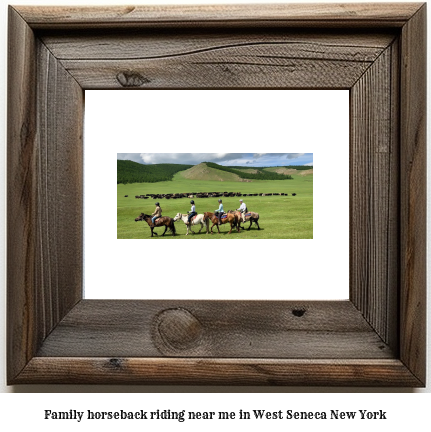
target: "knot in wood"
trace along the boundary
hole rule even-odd
[[[192,348],[199,344],[203,331],[201,323],[188,310],[181,308],[175,309],[168,309],[161,312],[156,318],[156,331],[165,345],[170,348],[176,350],[184,350]]]
[[[301,317],[305,314],[306,310],[304,309],[293,309],[292,312],[293,315],[297,317]]]
[[[142,86],[142,85],[150,82],[150,80],[139,73],[137,72],[125,71],[127,72],[122,72],[118,73],[116,77],[118,82],[124,87],[138,87]]]
[[[122,360],[121,359],[113,358],[109,360],[109,366],[112,368],[117,369],[121,368],[122,364]]]

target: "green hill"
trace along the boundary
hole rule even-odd
[[[128,160],[117,160],[117,184],[140,183],[151,183],[165,181],[169,181],[173,179],[174,174],[180,171],[186,170],[194,166],[193,165],[175,164],[159,164],[147,165],[141,164]]]
[[[274,172],[267,171],[259,167],[254,167],[252,171],[247,172],[243,167],[239,169],[236,167],[224,166],[220,165],[210,162],[204,162],[208,167],[227,172],[235,174],[242,179],[257,180],[287,180],[292,179],[291,175],[281,174]]]
[[[138,163],[128,160],[117,160],[117,184],[142,183],[151,183],[168,181],[172,181],[175,174],[179,173],[180,177],[185,179],[192,180],[236,182],[248,182],[258,180],[292,180],[292,175],[305,175],[314,173],[312,167],[293,166],[273,167],[252,167],[224,166],[209,162],[203,162],[197,165],[175,164],[159,164],[147,165]]]
[[[200,163],[187,170],[180,172],[179,174],[182,178],[192,180],[217,181],[241,181],[241,178],[236,174],[209,167],[206,163]]]
[[[280,174],[301,176],[305,176],[313,174],[313,167],[311,166],[282,166],[280,167],[270,167],[264,168],[265,171],[274,172]]]

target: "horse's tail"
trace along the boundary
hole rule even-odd
[[[170,224],[170,226],[169,227],[173,234],[174,235],[176,235],[176,231],[175,224],[173,219],[171,219]]]

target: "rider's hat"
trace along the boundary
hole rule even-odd
[[[156,202],[155,204],[156,206],[160,205],[159,202]]]
[[[190,203],[193,204],[194,204],[194,200],[191,200]]]

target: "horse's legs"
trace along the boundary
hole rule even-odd
[[[257,223],[258,229],[259,231],[260,229],[260,227],[257,220],[255,220],[256,225]]]
[[[252,219],[250,219],[250,225],[248,229],[246,230],[250,230],[252,223]]]
[[[165,226],[165,229],[163,234],[161,235],[164,236],[168,228],[166,224]]]
[[[233,227],[233,226],[232,222],[228,222],[230,223],[230,232],[229,230],[228,234],[231,234]]]
[[[193,222],[190,220],[190,221],[187,225],[186,223],[187,229],[187,234],[188,236],[189,227],[190,229],[190,233],[191,231],[194,235],[194,233],[192,229]]]

